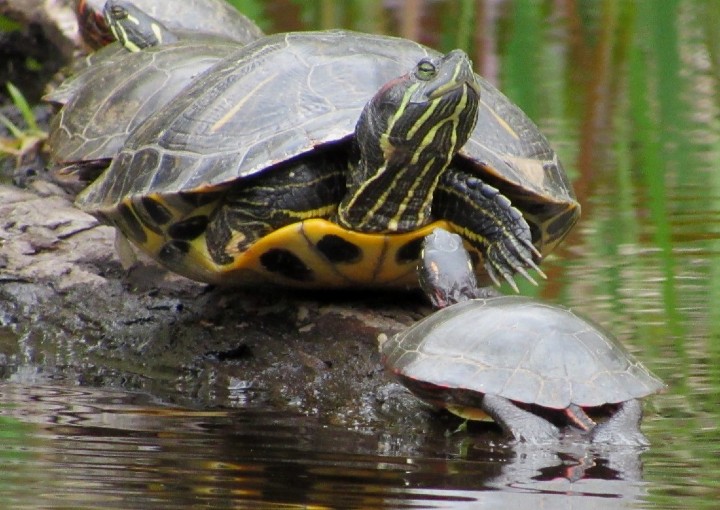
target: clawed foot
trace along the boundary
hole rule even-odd
[[[513,217],[514,223],[513,228],[514,232],[505,232],[505,235],[488,246],[485,255],[485,266],[488,273],[495,284],[499,287],[502,277],[518,293],[518,288],[514,280],[514,274],[518,273],[533,285],[537,285],[537,281],[528,273],[527,269],[532,269],[543,278],[547,278],[534,260],[540,260],[541,254],[532,243],[529,226],[518,210],[511,208],[510,213],[516,213],[517,217]]]
[[[437,190],[438,202],[433,205],[439,215],[455,225],[457,229],[463,231],[463,237],[483,253],[486,270],[493,281],[498,287],[504,279],[517,293],[518,289],[513,276],[519,274],[533,284],[538,284],[528,271],[533,270],[543,278],[547,278],[537,265],[541,258],[541,254],[533,244],[530,227],[523,215],[497,188],[485,183],[475,175],[470,175],[460,172],[446,172]],[[472,203],[473,209],[467,209],[458,205]]]
[[[645,435],[641,432],[639,427],[642,415],[642,403],[638,400],[630,400],[623,403],[613,416],[605,422],[596,426],[591,432],[590,436],[593,443],[600,444],[628,446],[649,446],[649,442]]]
[[[496,189],[484,184],[483,192],[493,203],[498,216],[495,220],[494,227],[486,233],[485,267],[493,282],[499,287],[502,277],[518,293],[518,289],[514,279],[514,274],[518,273],[533,285],[537,285],[536,280],[528,273],[528,269],[535,270],[542,278],[546,278],[545,274],[541,271],[536,262],[541,260],[542,255],[533,244],[530,227],[520,211],[514,207],[510,201]]]
[[[515,440],[532,444],[540,444],[556,442],[559,438],[560,432],[558,428],[544,419],[538,417],[536,420],[522,422],[522,426],[512,426],[508,427],[508,432]]]

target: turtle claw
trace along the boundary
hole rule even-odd
[[[517,268],[517,272],[533,285],[538,286],[537,282],[524,268],[520,267],[521,268]]]
[[[496,286],[500,286],[502,277],[516,293],[520,291],[514,279],[515,272],[535,286],[539,284],[527,269],[533,269],[542,279],[548,278],[535,261],[535,256],[539,259],[541,255],[535,246],[528,239],[507,237],[488,247],[485,266],[490,277]]]

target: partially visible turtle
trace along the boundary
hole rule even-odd
[[[103,73],[118,66],[117,59],[126,55],[127,51],[134,52],[147,48],[191,39],[197,43],[205,41],[210,45],[234,42],[243,45],[264,35],[258,26],[248,18],[239,13],[229,21],[215,26],[197,30],[198,20],[183,15],[167,24],[153,15],[153,11],[158,9],[144,10],[160,1],[140,0],[106,0],[97,12],[84,0],[78,2],[78,20],[81,28],[96,18],[101,19],[104,32],[102,45],[97,46],[97,51],[75,61],[65,73],[70,76],[59,86],[45,94],[44,100],[59,106],[66,104],[78,91],[90,77]],[[87,16],[80,15],[89,8],[93,15]],[[214,1],[207,0],[208,7],[215,5]],[[210,20],[215,19],[213,11],[209,11]],[[186,0],[177,4],[163,3],[162,5],[175,5],[184,4]],[[221,1],[225,5],[221,10],[227,9],[228,3]],[[161,11],[167,17],[164,6]]]
[[[209,43],[228,43],[232,41],[240,45],[247,43],[265,35],[250,19],[243,16],[242,21],[237,28],[239,32],[233,37],[227,37],[222,34],[230,27],[219,27],[217,33],[192,30],[193,25],[187,26],[180,25],[170,29],[160,20],[136,5],[135,0],[107,0],[100,12],[93,14],[92,19],[97,15],[102,18],[109,39],[96,51],[76,61],[68,71],[71,76],[42,98],[46,101],[61,106],[69,101],[92,75],[104,73],[109,68],[117,67],[116,60],[131,52],[136,52],[149,47],[175,43],[182,40],[205,41]],[[80,17],[79,22],[81,26],[88,20]],[[88,9],[88,4],[84,3],[83,7]]]
[[[246,43],[263,35],[261,31],[254,23],[224,0],[130,0],[133,5],[155,19],[173,33],[184,31],[215,35],[242,43]],[[103,13],[106,0],[75,0],[75,7],[81,34],[88,45],[96,49],[115,41]]]
[[[341,31],[278,34],[253,42],[221,61],[133,132],[107,172],[77,199],[78,206],[121,230],[133,243],[175,272],[208,283],[251,285],[261,282],[304,287],[417,286],[415,267],[422,238],[438,225],[461,232],[474,253],[478,271],[496,281],[506,279],[512,286],[514,272],[533,280],[528,271],[562,240],[579,216],[579,206],[556,154],[531,121],[494,87],[472,72],[470,61],[459,50],[443,56],[410,40]]]
[[[638,428],[643,411],[639,399],[662,390],[666,386],[622,347],[610,333],[567,309],[519,296],[489,296],[478,289],[468,256],[458,236],[438,228],[425,239],[420,275],[422,287],[439,310],[383,343],[381,350],[385,366],[419,398],[467,419],[490,417],[515,439],[533,442],[554,440],[559,430],[549,420],[563,421],[589,432],[592,442],[628,445],[647,445],[648,441]],[[610,413],[608,420],[596,426],[590,415]]]
[[[45,99],[66,103],[51,123],[48,141],[53,179],[68,188],[81,188],[94,179],[103,171],[122,146],[130,132],[145,119],[171,100],[194,79],[218,61],[238,49],[242,45],[230,40],[187,34],[181,39],[150,16],[124,1],[110,0],[106,6],[106,16],[125,49],[120,52],[104,51],[101,59],[94,59],[91,65],[66,81]]]

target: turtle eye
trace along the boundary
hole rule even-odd
[[[119,20],[124,19],[128,17],[128,13],[126,9],[124,7],[117,5],[112,5],[110,9],[110,13],[112,18]]]
[[[431,79],[436,75],[437,71],[435,65],[431,61],[424,59],[419,62],[416,69],[416,75],[419,80],[427,81]]]

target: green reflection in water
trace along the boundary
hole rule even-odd
[[[709,365],[709,375],[714,388],[720,388],[720,307],[716,305],[720,302],[720,257],[710,257],[710,266],[708,282],[710,303],[714,305],[709,307],[710,334],[709,343],[710,358],[714,361]],[[699,11],[702,19],[703,33],[704,39],[707,43],[708,53],[710,60],[710,74],[713,80],[715,91],[720,90],[720,30],[720,11],[716,2],[712,0],[706,0]],[[708,201],[708,211],[713,211],[716,219],[720,213],[720,152],[720,119],[718,115],[720,108],[720,95],[717,91],[714,95],[715,103],[715,111],[710,122],[710,126],[715,134],[714,140],[711,140],[711,148],[710,153],[715,156],[708,159],[707,164],[710,169],[707,173],[708,179],[708,188],[711,192]],[[715,254],[720,253],[720,237],[716,230],[708,251]]]
[[[0,443],[0,463],[3,467],[0,471],[0,492],[3,496],[3,505],[13,505],[6,495],[17,492],[18,486],[23,486],[28,479],[44,478],[42,470],[38,470],[36,464],[38,457],[37,448],[43,442],[36,437],[37,427],[30,423],[24,422],[14,417],[3,415],[14,411],[19,405],[6,402],[7,394],[0,390]]]

